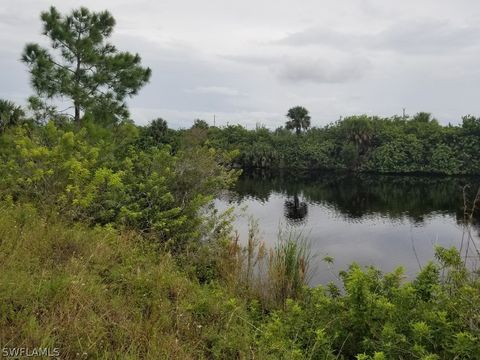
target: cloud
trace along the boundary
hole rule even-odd
[[[268,67],[268,66],[281,60],[279,55],[255,54],[237,54],[235,55],[229,54],[225,55],[222,55],[221,58],[229,61],[247,65]]]
[[[478,47],[480,35],[480,26],[457,25],[444,20],[416,19],[407,21],[403,20],[397,21],[377,31],[362,32],[352,29],[348,31],[322,27],[313,27],[289,34],[272,42],[271,45],[280,45],[294,47],[321,46],[349,52],[361,50],[372,51],[388,51],[413,55],[417,54],[448,55],[448,51],[457,51],[473,47]]]
[[[296,47],[313,45],[318,46],[326,46],[338,48],[347,48],[353,46],[357,47],[369,37],[364,34],[360,34],[353,32],[346,32],[324,27],[315,27],[309,28],[297,32],[291,33],[282,38],[272,41],[272,45],[283,45]]]
[[[370,44],[379,49],[388,49],[399,53],[418,54],[449,55],[451,51],[457,51],[473,47],[478,47],[480,35],[480,27],[463,25],[461,26],[455,25],[443,20],[417,20],[415,21],[406,21],[398,22],[378,34],[370,39]]]
[[[347,61],[338,61],[334,62],[323,59],[299,59],[297,58],[288,60],[281,65],[277,71],[277,75],[281,80],[291,82],[335,83],[343,83],[361,78],[369,67],[369,62],[364,59],[351,59]]]
[[[226,96],[240,96],[241,94],[237,89],[229,88],[230,87],[216,86],[202,86],[191,89],[186,90],[187,93],[215,95]]]
[[[224,57],[228,60],[250,66],[258,67],[262,67],[269,70],[276,78],[284,82],[299,83],[313,83],[322,84],[344,83],[362,78],[372,66],[370,61],[365,57],[355,56],[348,54],[337,53],[328,52],[329,57],[320,57],[314,53],[304,52],[289,52],[293,55],[279,55],[275,56],[271,55],[239,56],[230,55]]]

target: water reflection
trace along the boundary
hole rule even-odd
[[[237,184],[233,201],[240,202],[247,198],[252,198],[261,202],[268,202],[272,194],[280,194],[286,197],[285,204],[285,219],[295,223],[303,223],[308,213],[308,204],[321,205],[331,207],[347,220],[355,221],[371,215],[386,217],[390,219],[400,219],[406,217],[415,223],[422,224],[430,214],[450,214],[455,216],[459,224],[463,222],[464,212],[464,204],[463,193],[465,185],[470,184],[466,194],[468,199],[474,198],[476,190],[480,184],[479,178],[382,175],[338,173],[326,173],[297,176],[259,172],[245,173]],[[478,224],[478,215],[474,220]]]
[[[300,201],[298,195],[296,194],[291,198],[286,198],[284,205],[284,214],[287,221],[290,225],[297,225],[305,223],[306,218],[308,214],[308,206],[306,202]]]
[[[409,176],[327,173],[302,176],[287,174],[251,173],[244,174],[229,198],[217,201],[217,206],[225,208],[233,204],[240,208],[247,207],[249,214],[258,219],[263,240],[272,245],[276,242],[279,226],[286,226],[303,232],[311,243],[312,250],[319,259],[328,254],[335,258],[335,270],[343,269],[354,261],[364,265],[373,264],[386,271],[391,270],[398,265],[405,265],[408,274],[412,274],[433,257],[434,245],[454,246],[465,251],[467,243],[461,243],[464,237],[464,207],[463,190],[466,184],[471,184],[466,197],[472,201],[480,182],[477,178]],[[327,265],[318,260],[315,265],[314,284],[334,280]],[[473,225],[472,229],[473,239],[480,246],[480,219],[478,208],[472,219]],[[235,225],[241,234],[248,234],[248,221],[240,217]],[[475,254],[475,248],[470,246],[469,254]]]

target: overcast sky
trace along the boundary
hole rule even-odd
[[[86,1],[0,0],[0,97],[23,103],[32,92],[25,66],[19,60],[25,42],[45,42],[41,35],[40,12],[53,5],[63,12],[82,5],[95,10],[108,9],[118,22],[111,41],[120,49],[138,53],[153,72],[150,83],[141,90],[138,96],[128,101],[134,120],[141,125],[156,117],[164,117],[172,127],[189,127],[195,118],[203,118],[211,123],[216,113],[217,125],[240,123],[251,128],[258,123],[274,128],[283,124],[287,110],[294,105],[302,105],[311,111],[313,125],[320,126],[351,114],[369,114],[388,115],[401,114],[404,107],[409,115],[421,111],[431,112],[443,123],[458,123],[464,114],[480,114],[480,2],[476,0],[296,0],[163,0],[155,1],[136,0]]]

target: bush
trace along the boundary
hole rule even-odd
[[[9,195],[15,200],[32,201],[41,207],[55,209],[70,219],[84,221],[94,224],[122,226],[136,230],[179,248],[187,241],[199,238],[197,228],[201,222],[200,211],[220,191],[230,186],[238,173],[225,167],[229,155],[223,152],[197,147],[171,154],[169,145],[141,150],[135,147],[135,136],[129,144],[122,139],[117,142],[111,133],[104,134],[96,132],[96,128],[84,128],[77,131],[60,130],[51,122],[44,127],[38,127],[32,134],[23,128],[16,128],[1,138],[4,145],[0,151],[0,172],[7,175],[0,179],[0,195]]]

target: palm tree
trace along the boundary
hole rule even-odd
[[[357,154],[359,155],[367,151],[371,142],[373,134],[373,125],[371,119],[366,116],[352,116],[347,118],[343,120],[343,125],[346,130],[349,140],[353,142],[357,150]]]
[[[423,123],[428,123],[432,121],[436,121],[436,119],[432,118],[431,113],[423,112],[419,112],[414,116],[412,120],[415,121]]]
[[[299,135],[302,130],[307,130],[310,126],[310,120],[311,118],[307,109],[301,106],[297,106],[288,110],[287,116],[290,120],[286,122],[286,129],[291,130],[296,129],[296,134]]]

